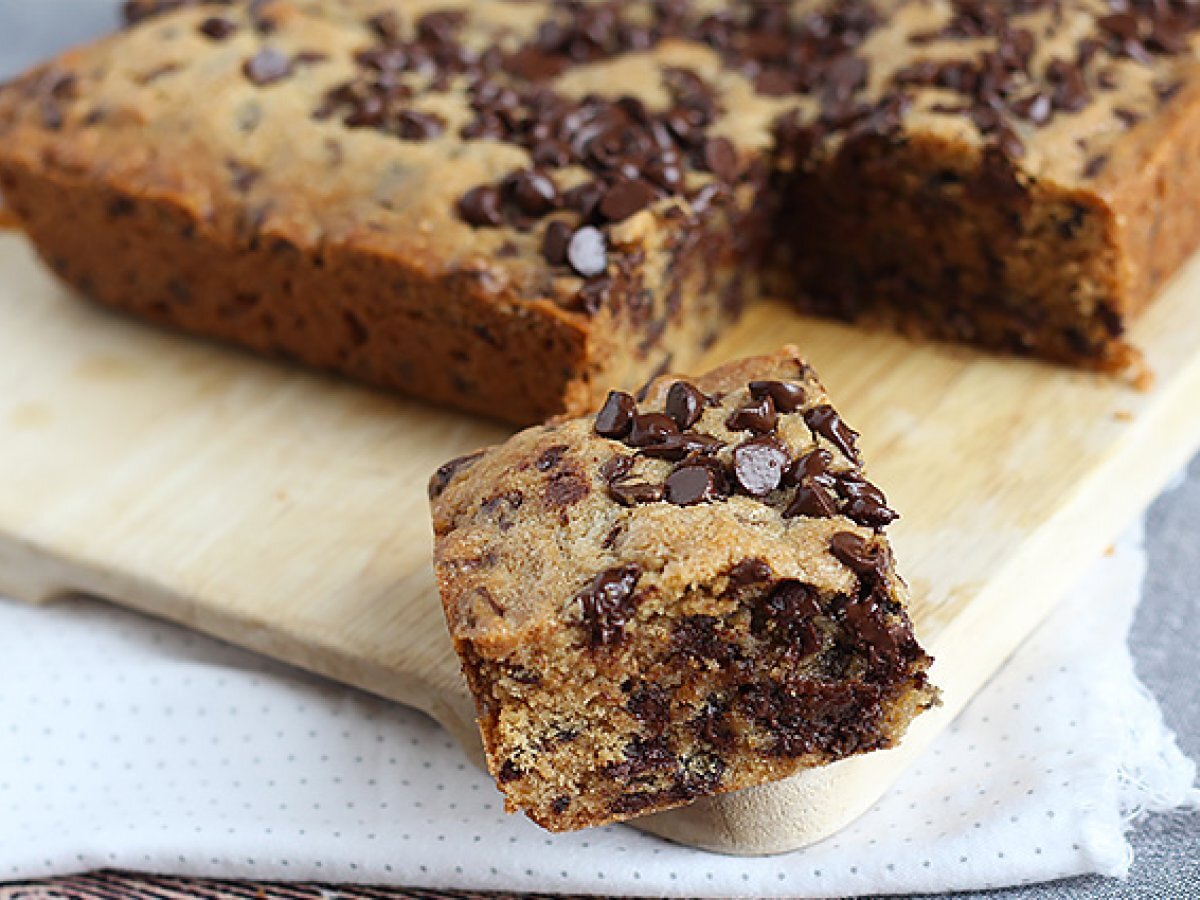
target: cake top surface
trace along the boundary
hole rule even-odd
[[[30,74],[0,94],[0,128],[8,156],[51,159],[63,168],[102,174],[119,185],[181,205],[214,229],[330,251],[347,245],[396,259],[434,276],[463,273],[499,300],[551,300],[570,314],[590,311],[580,287],[604,275],[616,257],[654,240],[655,215],[695,215],[760,181],[781,140],[799,154],[822,154],[851,141],[919,139],[961,158],[963,170],[982,165],[994,190],[1020,190],[1039,178],[1100,193],[1136,162],[1136,149],[1170,126],[1172,100],[1192,82],[1200,7],[1181,0],[838,0],[727,4],[703,0],[574,3],[542,0],[336,0],[269,0],[232,4],[153,0],[129,6],[139,21],[119,35],[65,56]]]
[[[527,429],[499,447],[446,464],[431,481],[439,573],[453,633],[498,650],[532,639],[539,629],[581,625],[581,638],[598,647],[619,640],[621,600],[635,592],[669,598],[728,579],[771,582],[795,579],[827,594],[852,594],[868,569],[894,580],[879,531],[895,517],[881,493],[863,477],[854,434],[829,404],[823,387],[791,347],[776,355],[739,361],[692,380],[666,376],[651,384],[642,400],[615,391],[598,414]]]

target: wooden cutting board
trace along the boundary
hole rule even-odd
[[[80,591],[146,611],[426,711],[479,758],[473,712],[444,627],[431,573],[425,482],[440,462],[505,436],[502,428],[142,326],[75,300],[36,262],[22,237],[0,234],[0,593],[38,603]],[[892,529],[899,565],[913,588],[916,631],[937,660],[932,677],[944,689],[944,707],[919,719],[901,747],[638,821],[639,827],[693,845],[734,853],[768,853],[799,847],[832,833],[868,808],[960,709],[1077,577],[1200,444],[1200,262],[1193,262],[1134,329],[1157,379],[1151,390],[1033,362],[1015,361],[797,318],[780,305],[761,305],[713,351],[711,362],[795,341],[804,347],[848,420],[860,430],[869,470],[904,516]]]

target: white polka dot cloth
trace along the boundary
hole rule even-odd
[[[707,896],[842,895],[971,888],[1037,881],[1084,872],[1122,875],[1130,862],[1122,829],[1139,812],[1195,802],[1193,764],[1180,755],[1152,700],[1138,686],[1124,642],[1145,564],[1138,532],[1098,564],[1074,593],[896,787],[856,824],[817,846],[771,859],[729,858],[672,845],[623,826],[555,837],[504,811],[489,778],[473,768],[437,725],[411,711],[306,675],[176,628],[94,602],[67,602],[39,609],[0,599],[0,881],[107,867],[181,874],[375,883],[427,887]]]

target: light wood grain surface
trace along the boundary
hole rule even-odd
[[[438,463],[504,436],[500,427],[150,329],[76,301],[36,263],[22,237],[0,235],[0,592],[37,603],[82,591],[168,618],[429,712],[472,753],[479,754],[472,712],[444,627],[432,581],[425,481]],[[891,529],[900,566],[912,586],[917,632],[936,658],[933,676],[945,692],[945,706],[920,718],[901,747],[642,820],[640,827],[690,844],[735,853],[777,852],[818,840],[863,812],[987,679],[1083,569],[1140,509],[1200,442],[1200,265],[1193,263],[1140,322],[1134,334],[1157,378],[1151,390],[1037,363],[1003,359],[797,318],[779,303],[759,306],[713,352],[711,362],[793,341],[803,345],[846,417],[860,432],[870,471],[904,517]]]

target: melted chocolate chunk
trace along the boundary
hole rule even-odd
[[[886,505],[886,499],[883,494],[876,486],[855,476],[844,474],[837,479],[838,490],[846,500],[843,513],[858,524],[878,529],[882,529],[897,518],[898,514]]]
[[[734,475],[738,484],[751,496],[764,497],[779,486],[790,459],[787,448],[775,438],[767,436],[750,439],[735,447],[732,454]]]
[[[665,406],[665,411],[676,423],[681,430],[686,430],[696,423],[699,419],[707,402],[707,398],[698,388],[686,381],[675,381],[668,390]]]
[[[751,630],[757,637],[777,640],[794,646],[802,657],[818,649],[819,641],[810,619],[822,613],[816,592],[812,587],[791,579],[780,583],[754,606],[751,616]]]
[[[858,453],[856,445],[858,434],[847,426],[833,407],[826,405],[821,405],[804,412],[804,420],[815,436],[820,435],[833,444],[845,457],[853,462],[858,462]]]
[[[852,532],[840,532],[832,536],[830,543],[830,551],[832,555],[858,575],[863,582],[872,585],[883,577],[889,559],[885,548],[870,543],[862,537]]]
[[[736,563],[729,571],[728,576],[732,584],[738,586],[743,586],[760,583],[770,580],[774,574],[770,565],[764,560],[757,558],[747,558]]]
[[[597,414],[594,427],[597,434],[612,439],[621,439],[629,434],[637,408],[636,402],[632,395],[622,391],[611,391],[601,409]],[[617,459],[629,459],[626,457],[617,457]]]
[[[622,637],[624,628],[635,609],[634,590],[642,573],[640,567],[632,564],[605,570],[597,575],[590,586],[576,596],[582,608],[584,624],[588,633],[590,646],[594,648],[617,643]]]

